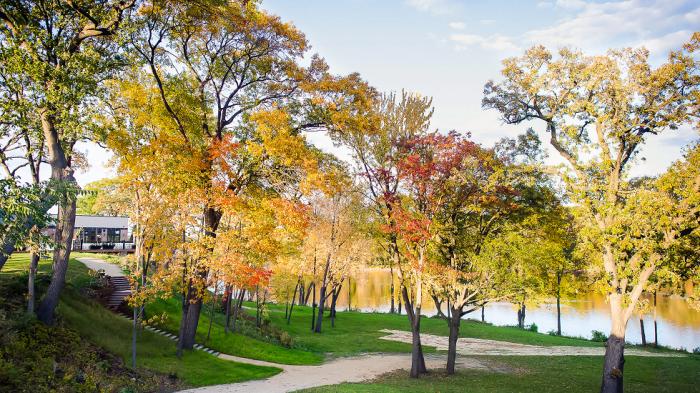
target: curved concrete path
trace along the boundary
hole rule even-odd
[[[298,366],[282,365],[256,361],[253,363],[248,359],[232,357],[232,360],[281,368],[282,372],[267,379],[230,384],[205,387],[182,391],[189,393],[244,393],[248,392],[269,393],[279,393],[290,392],[302,389],[351,382],[362,382],[399,369],[409,369],[411,364],[410,354],[372,354],[343,358],[339,358],[317,366]],[[472,358],[458,359],[457,366],[461,369],[473,369],[490,370],[498,372],[503,370],[496,369],[484,362]],[[437,355],[425,355],[427,369],[434,369],[445,367],[445,357]],[[230,356],[221,354],[220,358],[227,358]]]
[[[457,353],[466,356],[484,355],[497,356],[604,356],[606,347],[547,346],[532,345],[493,340],[470,338],[459,338],[457,344]],[[434,347],[439,350],[448,351],[448,337],[421,333],[421,341],[424,346]],[[625,350],[625,356],[656,357],[682,357],[686,355],[678,353],[647,351],[635,348],[629,348]],[[379,339],[408,343],[412,342],[411,332],[384,329],[380,331],[389,334]]]

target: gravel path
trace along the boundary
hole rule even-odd
[[[282,368],[283,372],[267,379],[230,384],[205,387],[184,391],[188,393],[242,393],[246,392],[269,393],[280,393],[321,386],[338,384],[348,382],[360,382],[375,378],[383,374],[397,370],[410,368],[410,354],[372,354],[336,359],[317,366],[296,366],[273,364],[264,362],[255,364],[272,366]],[[458,369],[474,369],[499,371],[488,364],[479,360],[471,358],[458,360]],[[436,355],[426,355],[426,366],[430,369],[442,368],[445,364],[445,357]],[[236,358],[233,360],[251,363],[249,359]],[[221,354],[221,359],[229,356]]]
[[[542,346],[522,344],[501,341],[471,338],[458,338],[457,352],[462,355],[528,356],[603,356],[605,352],[605,347],[548,346]],[[446,351],[448,347],[448,337],[421,333],[421,344]],[[684,354],[646,351],[634,348],[629,348],[625,350],[625,356],[660,357],[683,357]],[[408,343],[412,342],[411,332],[384,329],[382,332],[389,334],[380,339]]]

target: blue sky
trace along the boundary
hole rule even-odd
[[[700,30],[700,0],[642,0],[608,1],[562,0],[520,1],[432,0],[262,0],[263,8],[294,24],[306,34],[314,53],[318,53],[326,59],[335,74],[358,72],[380,91],[399,91],[403,89],[433,97],[435,106],[434,127],[443,130],[469,131],[477,142],[489,145],[503,136],[514,136],[528,126],[507,126],[500,123],[496,112],[481,110],[482,86],[488,79],[498,79],[501,59],[516,55],[534,44],[543,44],[553,49],[563,46],[572,46],[590,53],[602,53],[611,48],[643,45],[651,51],[653,62],[662,62],[669,49],[677,48],[688,39],[694,30]],[[642,152],[646,160],[637,165],[633,174],[658,174],[680,155],[682,147],[697,137],[697,132],[687,128],[656,137]],[[93,146],[83,146],[94,166],[87,172],[77,174],[81,184],[110,175],[104,165],[109,155]],[[338,152],[324,137],[315,136],[313,140],[325,149]],[[550,162],[557,162],[557,156],[552,152]],[[535,129],[541,129],[541,125],[533,122]]]

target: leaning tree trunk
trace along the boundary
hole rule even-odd
[[[610,335],[606,343],[606,348],[602,381],[601,388],[601,393],[623,393],[624,354],[625,338],[625,334],[627,322],[623,315],[622,295],[613,293],[608,295],[611,308],[612,327]]]
[[[300,281],[298,281],[295,286],[294,291],[294,293],[292,297],[288,315],[287,314],[286,322],[288,325],[290,324],[294,306],[297,297],[297,293],[300,287],[303,289],[303,283]]]
[[[319,299],[318,306],[318,313],[316,319],[316,323],[314,329],[314,333],[322,333],[322,325],[326,299],[326,291],[327,289],[325,284],[321,286]]]
[[[449,376],[455,374],[456,357],[459,332],[461,320],[461,314],[462,310],[453,308],[451,314],[451,315],[448,319],[449,330],[447,362],[446,371]]]
[[[38,266],[40,256],[38,252],[35,251],[30,254],[30,261],[28,283],[28,289],[27,314],[33,314],[35,309],[35,282]]]
[[[52,279],[37,313],[38,319],[47,324],[53,324],[55,310],[58,304],[61,292],[65,284],[65,279],[71,251],[76,213],[76,201],[75,197],[69,195],[59,208],[55,237],[56,249],[54,250]],[[65,178],[72,183],[76,182],[71,173]]]
[[[335,327],[336,309],[337,300],[340,294],[340,292],[342,288],[342,283],[332,290],[331,297],[330,313],[331,325],[333,327]]]

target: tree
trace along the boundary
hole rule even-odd
[[[328,70],[321,59],[314,57],[308,69],[298,65],[308,48],[305,37],[293,26],[259,9],[255,2],[234,1],[223,4],[216,1],[197,2],[155,1],[142,8],[139,27],[131,38],[132,47],[150,73],[149,85],[159,97],[162,112],[168,120],[173,135],[181,139],[184,148],[200,159],[203,195],[229,194],[244,195],[251,189],[266,187],[276,190],[288,180],[285,175],[294,174],[293,165],[302,171],[314,166],[313,154],[309,155],[300,132],[306,127],[303,119],[309,115],[300,97],[306,90],[315,88],[317,79]],[[182,323],[181,346],[192,349],[202,301],[194,289]],[[204,233],[212,239],[216,237],[223,213],[215,203],[216,198],[204,198]],[[201,264],[190,287],[202,286],[194,281],[204,281],[208,273],[207,265]],[[211,158],[222,146],[229,150],[227,154]],[[302,150],[286,150],[285,142],[291,142]],[[223,164],[228,165],[228,170],[221,170]]]
[[[4,80],[22,81],[22,95],[2,95],[5,100],[23,100],[17,108],[32,108],[41,125],[42,137],[48,152],[47,158],[51,168],[51,179],[56,183],[67,184],[57,199],[48,199],[40,208],[47,210],[55,203],[59,204],[52,279],[38,312],[39,319],[46,323],[52,323],[60,292],[64,285],[73,234],[75,215],[75,180],[73,176],[74,155],[72,148],[77,141],[90,136],[98,127],[94,115],[101,82],[112,75],[122,62],[112,37],[118,32],[129,9],[134,6],[135,1],[108,1],[90,5],[81,4],[71,1],[13,1],[4,3],[0,9],[0,43],[2,47],[0,62]],[[25,118],[29,123],[35,124],[35,119]],[[20,120],[24,118],[20,115],[14,118]],[[10,105],[2,105],[6,110]]]
[[[651,275],[661,267],[661,249],[666,249],[689,230],[689,220],[698,215],[694,208],[682,208],[683,217],[666,209],[649,210],[646,217],[640,215],[639,203],[650,204],[654,201],[639,193],[630,196],[629,167],[633,164],[641,146],[650,136],[689,123],[696,114],[699,81],[698,61],[693,58],[700,36],[697,32],[683,50],[671,52],[667,62],[654,69],[648,63],[648,53],[645,49],[612,51],[603,56],[585,56],[581,53],[567,49],[560,50],[557,58],[541,46],[530,48],[522,57],[505,59],[502,71],[504,79],[498,83],[491,81],[485,85],[483,107],[497,109],[506,123],[517,124],[532,120],[543,122],[550,137],[550,143],[566,162],[563,177],[571,202],[578,205],[582,236],[599,257],[600,279],[605,287],[611,311],[611,333],[607,343],[601,392],[622,392],[623,381],[625,328]],[[666,232],[660,238],[646,237],[659,232],[640,228],[639,224],[672,216],[663,227]],[[652,245],[654,239],[659,240],[656,250]],[[683,205],[691,204],[690,200],[680,200]]]
[[[130,199],[119,187],[120,183],[119,179],[105,178],[90,183],[84,186],[82,191],[77,200],[77,214],[115,216],[124,214],[124,210],[128,205]]]
[[[331,320],[334,325],[335,312],[334,308],[341,286],[352,266],[365,261],[365,254],[361,248],[366,244],[363,228],[366,222],[364,212],[358,191],[351,182],[350,178],[339,168],[335,174],[330,174],[324,193],[320,193],[310,201],[314,209],[311,232],[308,247],[313,247],[315,253],[321,257],[320,295],[318,305],[318,314],[314,327],[314,332],[321,333],[324,313],[326,307],[327,299],[331,297]]]

